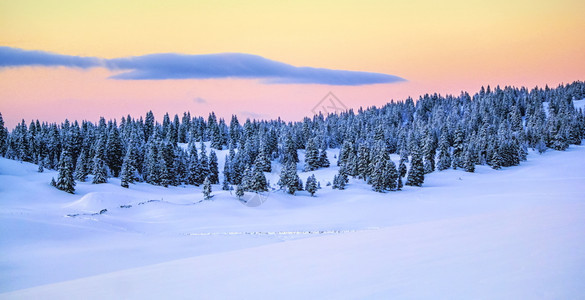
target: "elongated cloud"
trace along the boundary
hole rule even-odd
[[[94,57],[85,57],[65,55],[42,51],[26,50],[9,47],[0,47],[0,68],[5,67],[36,66],[57,67],[57,66],[77,68],[87,68],[102,66],[102,60]]]
[[[113,71],[122,71],[109,78],[127,80],[199,79],[228,78],[260,79],[265,83],[294,84],[356,85],[361,85],[398,82],[405,79],[392,75],[377,73],[294,66],[255,55],[238,53],[230,53],[191,55],[168,53],[109,59],[63,55],[40,51],[32,51],[0,46],[0,67],[37,66],[58,66],[83,68],[104,67]]]

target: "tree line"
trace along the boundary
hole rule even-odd
[[[423,95],[416,101],[410,98],[382,106],[349,110],[340,114],[318,115],[294,123],[280,120],[246,120],[242,125],[235,114],[228,123],[211,112],[208,117],[192,117],[188,111],[182,117],[165,115],[159,124],[151,111],[136,119],[129,115],[117,121],[100,118],[98,123],[66,120],[60,124],[32,121],[28,124],[23,120],[10,131],[6,129],[0,113],[0,155],[6,158],[38,164],[40,173],[45,169],[59,170],[59,176],[51,183],[63,191],[74,193],[75,182],[90,180],[95,184],[107,182],[110,177],[120,177],[122,187],[128,188],[133,182],[144,182],[159,186],[204,185],[209,195],[212,184],[221,184],[222,189],[234,189],[240,197],[244,191],[261,192],[270,189],[263,172],[272,172],[272,161],[279,161],[283,166],[277,186],[291,194],[304,188],[297,174],[299,148],[305,150],[305,160],[301,166],[307,172],[331,166],[326,149],[340,148],[337,163],[339,170],[332,180],[332,188],[344,189],[350,177],[363,180],[379,192],[400,190],[403,185],[422,186],[425,174],[452,168],[473,172],[476,165],[488,165],[495,169],[517,165],[525,159],[529,148],[542,152],[548,149],[564,150],[571,144],[579,145],[585,136],[585,116],[582,110],[574,108],[573,101],[585,98],[585,85],[581,80],[554,88],[483,88],[472,96],[463,91],[459,96]],[[229,149],[222,172],[218,168],[217,150]],[[304,186],[313,195],[320,185],[312,175]],[[399,154],[398,165],[390,159],[390,154]],[[209,155],[204,142],[210,142]]]

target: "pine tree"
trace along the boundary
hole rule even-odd
[[[187,184],[194,185],[198,186],[202,182],[200,181],[201,175],[201,169],[198,157],[196,153],[192,153],[190,157],[188,169],[187,174],[188,172],[187,179]]]
[[[493,155],[490,162],[491,163],[491,167],[496,170],[501,169],[502,163],[502,158],[499,151],[497,147],[493,153]]]
[[[251,180],[249,182],[249,186],[247,186],[247,189],[254,192],[261,192],[268,191],[268,188],[266,179],[264,174],[261,169],[254,168],[251,172],[251,176],[252,176]]]
[[[114,125],[110,131],[107,139],[106,146],[106,162],[108,167],[112,172],[112,177],[118,177],[121,167],[123,161],[124,153],[124,149],[120,138],[119,131]]]
[[[375,166],[371,175],[370,182],[374,191],[379,192],[381,192],[385,190],[385,178],[387,174],[385,174],[385,163],[382,161],[378,161]]]
[[[226,176],[224,174],[224,178],[222,184],[222,190],[229,191],[230,189],[229,181],[228,180]]]
[[[328,168],[330,166],[330,162],[327,155],[327,151],[325,147],[321,149],[319,155],[319,166],[324,168]]]
[[[254,164],[256,168],[260,168],[263,172],[271,172],[271,162],[267,154],[266,155],[266,150],[264,146],[262,146],[254,162]]]
[[[306,146],[304,171],[306,172],[316,170],[319,166],[319,153],[317,148],[315,144],[315,140],[313,139],[309,139]]]
[[[208,177],[206,177],[203,183],[203,190],[204,200],[209,200],[211,197],[212,190],[211,183]]]
[[[424,158],[424,173],[427,174],[433,172],[435,169],[435,157],[436,153],[435,140],[432,132],[425,128],[425,136],[423,148]]]
[[[134,163],[132,161],[132,151],[129,147],[124,158],[120,175],[121,179],[121,186],[127,188],[129,187],[129,183],[134,183],[136,179],[134,175],[136,171],[134,167]]]
[[[452,162],[452,166],[454,169],[458,168],[462,168],[464,164],[465,146],[465,133],[460,124],[456,130],[454,134],[455,135],[453,145]]]
[[[218,160],[214,150],[210,150],[209,165],[209,178],[211,183],[214,184],[218,184],[219,182]]]
[[[95,158],[94,166],[92,183],[95,184],[107,183],[107,171],[106,166],[104,161],[98,157]]]
[[[358,177],[367,181],[369,173],[370,159],[370,150],[367,146],[366,143],[361,143],[358,150],[357,163],[357,173]],[[351,167],[352,165],[348,160],[348,164],[349,162]]]
[[[411,164],[406,183],[406,185],[415,186],[422,186],[424,179],[424,168],[422,159],[422,155],[420,153],[420,149],[417,142],[415,142],[415,145],[412,150]]]
[[[281,189],[285,189],[288,193],[294,195],[297,190],[299,186],[298,181],[299,183],[299,178],[297,174],[296,163],[290,162],[285,165],[285,167],[281,170],[280,179],[278,183]]]
[[[200,182],[201,182],[208,176],[209,176],[210,171],[209,166],[209,162],[208,157],[206,153],[206,149],[205,145],[202,141],[201,144],[201,151],[199,160],[201,177]]]
[[[36,170],[40,173],[43,173],[44,171],[44,159],[39,154],[38,161],[38,170]]]
[[[317,186],[317,181],[314,175],[313,173],[311,176],[307,178],[305,190],[311,194],[313,197],[318,187]]]
[[[87,165],[88,165],[87,158],[85,150],[82,150],[77,160],[75,172],[74,173],[75,179],[81,182],[85,182],[89,173],[89,171]]]
[[[464,159],[464,170],[467,172],[471,172],[472,174],[475,170],[475,166],[474,157],[473,151],[470,149],[469,148],[466,152]]]
[[[8,130],[4,127],[4,123],[3,118],[1,112],[0,114],[0,156],[5,156],[7,151],[8,139]]]
[[[438,157],[439,157],[437,169],[438,168],[439,171],[445,170],[451,167],[451,160],[449,148],[449,143],[446,129],[443,129],[439,140],[439,153]]]
[[[163,152],[161,148],[158,153],[158,159],[157,168],[159,172],[158,182],[155,184],[160,185],[164,187],[168,187],[171,181],[171,175],[167,166],[167,162],[165,159],[164,150]]]
[[[392,160],[390,160],[390,159],[386,161],[385,168],[386,169],[385,173],[387,173],[385,186],[387,189],[392,191],[397,189],[398,185],[399,174],[395,164]]]
[[[57,189],[59,189],[72,194],[75,192],[75,182],[73,176],[73,165],[71,155],[68,150],[63,150],[60,158],[58,170],[59,174],[56,184]]]
[[[238,198],[239,199],[244,196],[244,189],[241,185],[237,185],[236,188],[236,189],[235,193]]]
[[[95,152],[93,172],[94,176],[92,182],[94,184],[99,184],[107,182],[108,175],[108,171],[106,166],[105,157],[105,153],[106,147],[105,149],[106,142],[104,138],[105,134],[104,132],[104,136],[100,137],[96,143]]]

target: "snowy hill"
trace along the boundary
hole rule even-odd
[[[541,156],[532,152],[519,167],[494,170],[486,166],[477,166],[475,173],[449,170],[427,174],[423,188],[406,187],[400,192],[375,193],[363,181],[351,179],[347,190],[340,191],[324,185],[337,172],[337,167],[298,174],[304,180],[314,172],[323,187],[313,198],[306,191],[290,196],[274,190],[263,205],[250,207],[241,204],[236,197],[214,185],[212,201],[202,201],[201,187],[162,187],[139,183],[123,190],[117,178],[106,184],[77,183],[75,195],[67,194],[47,184],[57,172],[36,173],[37,165],[0,159],[0,293],[0,299],[111,298],[139,299],[150,298],[425,298],[579,298],[585,288],[585,169],[585,146],[571,146],[566,152],[548,151]],[[225,152],[218,151],[220,170]],[[267,177],[274,184],[278,177]]]

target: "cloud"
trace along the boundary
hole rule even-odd
[[[0,47],[0,67],[33,65],[34,66],[60,66],[85,68],[101,66],[121,73],[111,76],[112,79],[129,80],[201,79],[235,78],[248,79],[260,79],[263,83],[272,84],[307,84],[346,85],[350,86],[397,82],[405,79],[392,75],[369,72],[338,70],[308,67],[298,67],[272,60],[256,55],[237,53],[227,53],[196,55],[190,55],[171,53],[154,54],[139,56],[108,59],[62,55],[39,51],[32,51],[6,47]]]
[[[248,111],[239,111],[239,115],[241,115],[245,116],[249,118],[256,119],[260,119],[268,117],[266,114],[262,114],[254,112]]]
[[[206,104],[207,102],[204,98],[198,97],[197,97],[193,99],[194,102],[200,104]]]
[[[77,68],[88,68],[97,67],[102,65],[102,60],[94,57],[87,57],[64,55],[49,52],[19,49],[10,47],[4,47],[0,46],[0,68],[5,67],[36,66],[45,66],[50,67],[59,66]]]

